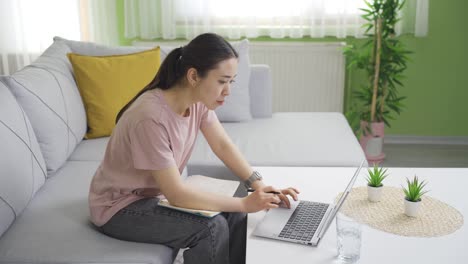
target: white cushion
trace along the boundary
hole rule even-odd
[[[231,44],[238,53],[239,57],[238,68],[238,73],[234,83],[231,86],[231,93],[227,98],[224,105],[215,109],[218,119],[222,122],[233,122],[246,121],[252,119],[250,108],[250,93],[249,88],[250,74],[249,43],[248,39],[237,42],[232,42]],[[161,53],[161,61],[163,61],[171,51],[178,47],[161,45],[160,47]]]
[[[249,84],[250,96],[250,101],[251,113],[253,118],[268,118],[272,116],[272,84],[270,67],[268,65],[260,64],[250,64],[250,80]]]
[[[62,41],[55,41],[32,65],[28,66],[6,78],[7,84],[29,117],[35,132],[47,166],[49,176],[61,167],[78,143],[82,140],[86,130],[86,117],[84,107],[71,70],[71,65],[65,55],[71,52],[70,48]]]
[[[74,152],[70,155],[69,160],[74,161],[102,161],[104,157],[106,149],[109,139],[109,137],[102,137],[100,138],[83,140],[76,148]]]
[[[354,166],[359,165],[363,158],[364,154],[356,138],[343,115],[339,113],[298,113],[290,112],[288,113],[274,113],[271,118],[254,119],[248,122],[232,123],[221,123],[232,140],[236,144],[240,151],[247,159],[251,165],[258,166]],[[207,173],[211,176],[217,176],[212,173],[225,165],[213,153],[203,136],[199,136],[188,164],[189,175]],[[105,152],[105,148],[109,138],[102,138],[82,141],[77,147],[74,153],[70,156],[70,160],[84,161],[89,160],[102,160]]]
[[[89,220],[88,192],[91,180],[100,162],[69,161],[58,171],[54,177],[48,179],[46,184],[39,191],[20,217],[16,220],[0,240],[0,263],[150,263],[167,264],[172,263],[172,249],[163,245],[129,242],[112,238],[95,230]]]
[[[110,137],[103,137],[101,138],[83,140],[76,148],[69,158],[70,161],[102,161],[104,157],[107,145]],[[185,168],[181,175],[183,179],[187,177],[187,168]]]
[[[35,134],[27,116],[7,87],[0,81],[0,144],[2,149],[0,152],[0,236],[7,230],[10,225],[22,212],[39,188],[44,184],[46,175],[46,167]]]
[[[231,86],[231,94],[225,99],[225,104],[217,108],[215,111],[220,121],[225,122],[233,122],[246,121],[252,119],[250,107],[250,93],[249,88],[250,72],[249,43],[247,39],[241,40],[243,41],[231,43],[233,47],[238,53],[239,57],[238,68],[238,73],[234,83]]]
[[[101,56],[118,55],[131,54],[151,49],[154,47],[145,47],[123,46],[107,46],[89,42],[70,40],[66,39],[56,36],[53,41],[63,41],[69,46],[73,53],[76,53],[81,55],[90,56]]]
[[[364,158],[364,154],[355,136],[349,126],[344,116],[340,113],[315,113],[309,112],[299,113],[290,112],[288,113],[274,113],[272,118],[256,119],[248,122],[236,123],[223,123],[223,126],[233,142],[251,165],[256,166],[316,166],[331,167],[340,166],[351,167],[359,165]],[[204,137],[198,137],[191,158],[188,163],[189,174],[205,173],[195,168],[202,166],[206,168],[225,166],[211,150]]]

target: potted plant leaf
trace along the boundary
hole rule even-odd
[[[408,216],[413,217],[417,216],[421,202],[421,196],[428,192],[423,190],[426,185],[427,184],[423,181],[419,181],[418,176],[417,178],[416,174],[411,182],[407,177],[407,187],[403,189],[405,196],[404,200],[405,214]]]
[[[385,156],[382,150],[385,126],[390,127],[390,120],[394,120],[394,114],[400,114],[403,107],[401,102],[406,98],[398,94],[398,87],[402,86],[403,73],[407,68],[406,63],[410,59],[406,56],[412,52],[405,49],[402,43],[395,34],[395,26],[398,21],[398,13],[404,5],[406,1],[396,0],[375,0],[365,1],[367,8],[361,10],[365,13],[361,16],[368,22],[364,25],[368,39],[361,47],[349,46],[344,49],[344,53],[347,59],[348,68],[362,70],[367,74],[368,83],[353,93],[353,97],[357,99],[348,111],[346,115],[351,126],[359,138],[360,142],[369,162],[377,163],[382,161]]]
[[[383,191],[383,181],[388,175],[386,174],[387,170],[388,169],[379,168],[377,164],[374,164],[373,170],[369,169],[368,168],[368,173],[367,180],[368,184],[367,186],[368,196],[368,200],[372,202],[376,202],[380,201]]]

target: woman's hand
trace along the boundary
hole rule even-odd
[[[267,186],[256,190],[252,193],[246,197],[242,198],[243,207],[245,212],[249,213],[258,212],[258,211],[273,208],[278,208],[281,201],[280,196],[285,194],[274,194],[273,192],[281,193],[282,191],[271,186]]]
[[[282,207],[290,208],[291,203],[290,202],[288,197],[287,196],[287,195],[291,196],[296,202],[298,199],[298,194],[300,193],[296,188],[290,187],[289,188],[283,189],[281,190],[281,194],[278,195],[278,196],[281,200],[281,201],[279,205]]]

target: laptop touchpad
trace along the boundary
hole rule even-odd
[[[295,209],[299,203],[299,201],[291,201],[291,209],[285,208],[276,208],[270,209],[262,220],[262,221],[257,224],[256,228],[253,233],[255,235],[265,236],[269,237],[274,236],[278,236],[283,228],[286,224],[293,213]]]

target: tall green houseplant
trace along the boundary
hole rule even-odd
[[[398,87],[402,86],[403,73],[407,67],[408,55],[410,51],[406,50],[401,41],[396,37],[395,30],[395,26],[398,21],[398,12],[404,5],[406,1],[396,0],[380,0],[366,1],[367,9],[360,9],[365,13],[361,16],[368,22],[364,25],[366,29],[365,35],[369,38],[361,47],[346,47],[344,52],[347,58],[348,67],[360,69],[365,71],[368,77],[368,83],[353,94],[353,97],[357,99],[351,110],[347,112],[347,116],[355,132],[360,131],[366,134],[371,133],[369,126],[365,127],[360,127],[360,120],[364,121],[368,123],[383,122],[386,126],[390,127],[390,120],[394,119],[394,114],[400,114],[403,107],[402,101],[405,97],[398,95]]]

